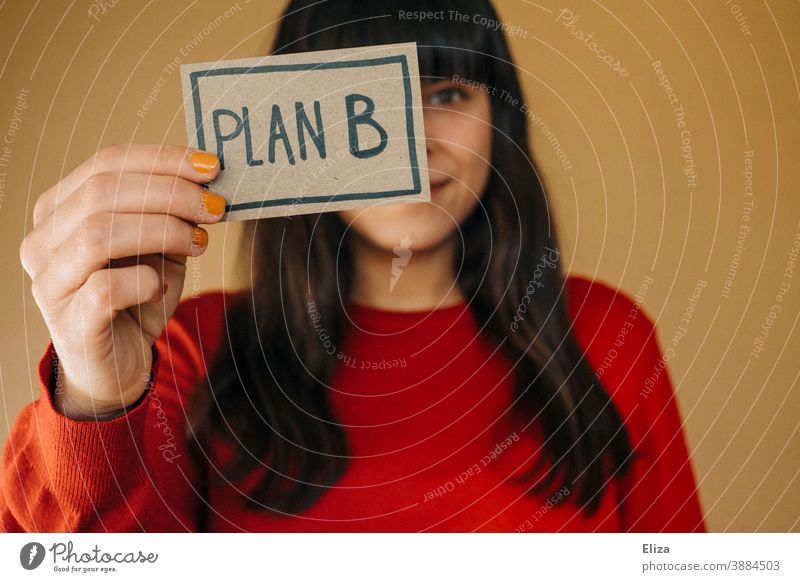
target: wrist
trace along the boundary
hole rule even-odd
[[[149,374],[142,377],[142,391],[136,390],[138,396],[129,403],[117,401],[105,402],[93,398],[75,384],[66,374],[57,359],[54,363],[55,390],[51,390],[54,406],[63,415],[76,420],[107,420],[123,415],[140,401],[148,385]]]

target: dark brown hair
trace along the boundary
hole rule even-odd
[[[461,227],[461,247],[455,257],[458,282],[487,340],[500,344],[514,366],[517,399],[512,411],[525,425],[536,419],[545,439],[545,449],[519,482],[529,483],[532,494],[562,486],[578,492],[568,497],[593,514],[611,477],[627,472],[632,452],[628,436],[619,413],[572,336],[560,264],[536,270],[541,257],[555,258],[548,249],[559,249],[545,193],[528,147],[527,122],[519,104],[525,102],[503,33],[477,23],[448,20],[420,22],[400,18],[397,10],[456,10],[500,21],[487,0],[335,0],[294,0],[287,7],[274,46],[274,54],[412,41],[418,42],[422,80],[461,77],[499,87],[516,100],[492,98],[492,172],[482,202]],[[240,481],[257,473],[256,485],[248,491],[250,506],[285,514],[306,510],[340,478],[348,466],[348,441],[331,410],[327,385],[337,360],[326,353],[307,314],[308,300],[313,300],[337,346],[346,330],[343,306],[352,285],[352,262],[342,222],[335,213],[249,221],[244,256],[252,260],[252,289],[228,309],[222,346],[205,382],[193,392],[187,432],[191,449],[200,459],[215,437],[233,445],[234,454],[222,469],[209,471],[213,482]],[[530,299],[524,318],[514,318],[526,293]],[[526,291],[535,272],[538,278],[535,294]],[[546,478],[530,482],[544,467]]]

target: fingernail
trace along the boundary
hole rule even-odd
[[[198,227],[194,227],[192,231],[192,245],[199,247],[205,247],[208,242],[208,233],[203,229]]]
[[[191,158],[191,162],[195,170],[201,173],[209,173],[215,168],[218,162],[218,158],[214,155],[203,151],[197,151],[192,154]]]
[[[224,214],[226,202],[222,196],[209,191],[204,191],[202,197],[202,203],[205,210],[212,215],[219,215]]]

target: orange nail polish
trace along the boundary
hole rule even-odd
[[[207,212],[215,216],[223,214],[225,210],[226,201],[222,196],[209,191],[205,191],[202,196],[202,202],[203,206]]]
[[[195,170],[201,173],[209,173],[215,168],[218,162],[218,158],[213,154],[201,151],[197,151],[192,154],[191,158],[191,162]]]
[[[194,227],[192,231],[192,245],[199,247],[205,247],[208,242],[208,233],[203,229],[198,227]]]

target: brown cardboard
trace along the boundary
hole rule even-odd
[[[182,65],[181,70],[188,140],[191,146],[220,154],[224,168],[208,188],[224,196],[228,206],[223,220],[239,220],[322,212],[376,205],[430,200],[416,42]]]

